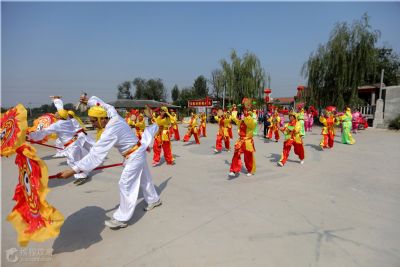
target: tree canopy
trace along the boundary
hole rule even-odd
[[[384,69],[384,78],[383,83],[387,86],[400,85],[400,57],[392,48],[382,47],[380,48],[376,48],[377,57],[376,62],[375,72],[371,75],[368,76],[367,83],[373,84],[380,83],[381,70]]]
[[[220,60],[221,68],[220,70],[214,70],[212,73],[212,83],[214,87],[214,93],[219,96],[225,90],[226,98],[233,103],[240,103],[244,97],[248,97],[257,99],[261,99],[263,95],[263,91],[265,84],[265,72],[259,60],[255,54],[248,52],[245,53],[241,59],[234,50],[231,51],[230,58],[230,62],[224,59]]]
[[[117,99],[131,99],[133,98],[130,91],[131,87],[131,83],[128,81],[126,81],[119,85],[118,86],[118,92]]]
[[[194,82],[193,87],[195,97],[200,98],[205,98],[208,94],[207,80],[206,79],[203,75],[201,75],[197,77]]]
[[[334,105],[341,109],[346,105],[354,106],[361,103],[358,97],[358,87],[368,83],[380,76],[379,61],[379,51],[375,46],[380,36],[380,31],[371,29],[368,14],[364,14],[361,19],[356,21],[350,26],[346,23],[338,23],[334,28],[327,43],[319,46],[317,50],[311,54],[308,60],[303,66],[302,73],[308,80],[307,92],[306,97],[307,104],[323,107],[330,105]]]
[[[165,87],[161,79],[150,79],[148,80],[140,78],[135,78],[132,83],[136,88],[135,94],[134,97],[136,99],[147,99],[165,102],[167,97],[166,96],[166,92]]]
[[[171,96],[172,100],[174,103],[178,101],[180,93],[178,86],[177,87],[176,83],[171,91]]]

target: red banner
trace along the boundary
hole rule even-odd
[[[188,100],[188,107],[211,107],[213,103],[212,104],[212,99],[207,97],[208,98],[203,99],[193,100]]]

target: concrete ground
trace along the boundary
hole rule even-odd
[[[27,249],[53,249],[53,255],[36,262],[19,250],[15,231],[5,218],[15,205],[12,198],[17,180],[17,169],[13,162],[15,157],[2,158],[2,266],[169,266],[179,267],[212,266],[326,266],[399,267],[400,261],[400,133],[370,128],[354,136],[357,142],[354,146],[341,144],[337,135],[333,150],[319,151],[320,130],[317,126],[305,139],[306,160],[302,166],[293,153],[284,168],[275,165],[282,151],[282,139],[278,143],[265,141],[260,137],[255,138],[257,168],[255,177],[246,177],[244,170],[239,176],[230,180],[227,175],[233,152],[213,153],[217,126],[208,124],[208,136],[201,139],[201,144],[173,142],[173,151],[177,165],[171,166],[165,164],[151,169],[154,182],[163,201],[163,205],[147,213],[142,210],[145,205],[141,196],[134,214],[127,228],[114,231],[104,226],[104,220],[111,216],[119,202],[118,180],[121,172],[120,166],[95,173],[89,183],[78,187],[72,184],[72,178],[67,180],[52,180],[48,183],[51,190],[46,199],[65,216],[65,222],[58,237],[42,243],[30,243]],[[34,145],[47,164],[51,175],[66,167],[65,159],[53,159],[54,149]],[[104,164],[118,163],[123,158],[113,149]],[[181,137],[186,129],[180,126]],[[147,160],[151,164],[152,153]],[[238,137],[234,130],[234,140]],[[17,259],[16,263],[9,262]]]

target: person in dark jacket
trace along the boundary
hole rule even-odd
[[[264,125],[264,133],[263,137],[266,138],[267,138],[267,134],[270,124],[269,117],[270,119],[270,114],[268,110],[265,110],[264,115],[262,120]]]

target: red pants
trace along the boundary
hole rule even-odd
[[[229,128],[228,126],[228,130],[229,138],[232,139],[233,139],[232,127]]]
[[[256,170],[256,164],[255,160],[254,151],[247,151],[246,148],[246,143],[239,139],[235,145],[235,149],[230,168],[230,171],[236,173],[240,172],[242,165],[241,156],[242,152],[244,154],[244,158],[245,166],[248,172],[254,174]],[[253,145],[253,150],[254,148],[254,143]],[[242,142],[241,144],[238,142]],[[238,146],[239,143],[239,148]]]
[[[277,142],[280,138],[280,135],[277,127],[276,130],[274,130],[271,128],[269,128],[268,133],[268,139],[272,139],[273,134],[275,134],[275,139]]]
[[[230,150],[230,140],[229,136],[226,136],[226,137],[222,135],[218,134],[217,133],[216,146],[216,150],[221,151],[222,149],[222,140],[224,140],[224,144],[226,149],[229,150]]]
[[[200,134],[204,137],[208,136],[206,134],[206,125],[204,124],[203,126],[203,123],[200,127]]]
[[[180,140],[180,137],[178,128],[176,125],[176,129],[172,126],[171,128],[170,126],[169,132],[171,137],[174,136],[174,139],[178,141]]]
[[[329,133],[327,134],[323,134],[323,139],[321,141],[320,146],[324,148],[332,148],[334,144],[334,137],[333,133]]]
[[[161,144],[159,138],[155,138],[153,146],[154,155],[153,156],[153,164],[158,164],[160,161],[161,152],[162,148],[164,152],[164,157],[167,164],[173,164],[174,159],[172,154],[171,143],[170,141],[161,141]]]
[[[291,139],[284,141],[283,152],[280,161],[283,165],[285,164],[288,158],[292,146],[293,144],[294,149],[294,153],[299,156],[299,159],[302,160],[304,159],[304,148],[302,143],[298,144],[300,143],[293,142],[295,141]]]
[[[185,142],[189,141],[190,138],[193,133],[194,139],[195,137],[196,144],[200,144],[198,132],[193,129],[189,129],[183,139],[184,143]]]

